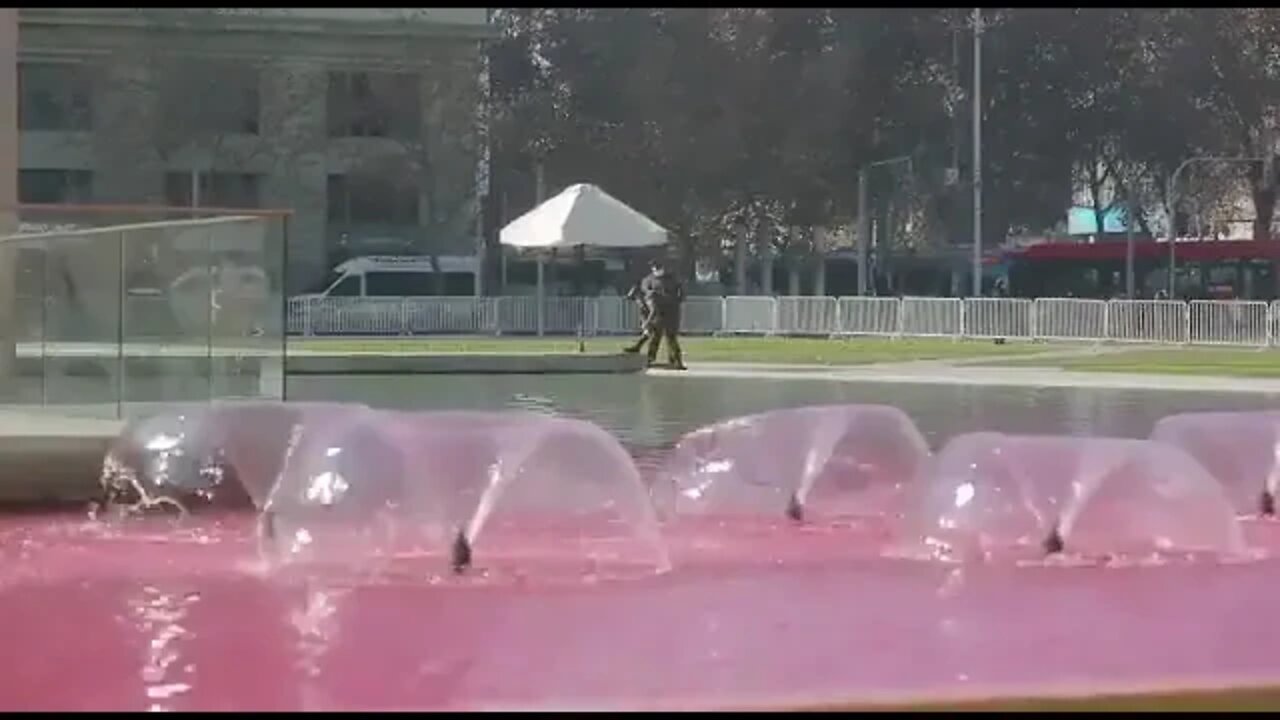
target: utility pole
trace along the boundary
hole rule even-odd
[[[1133,195],[1132,187],[1126,183],[1126,228],[1127,232],[1126,239],[1126,297],[1131,300],[1135,298],[1135,243],[1134,230],[1136,215],[1136,206]]]
[[[864,166],[859,172],[858,183],[858,216],[857,239],[857,295],[862,296],[868,295],[868,283],[869,275],[868,271],[870,223],[868,207],[868,190],[867,183],[868,167]]]
[[[983,104],[981,80],[982,76],[981,53],[982,16],[980,7],[972,10],[973,38],[973,97],[972,102],[973,124],[972,168],[973,194],[973,223],[972,296],[978,297],[982,296],[982,260],[983,256],[982,239],[982,114]]]
[[[868,204],[868,176],[871,168],[905,162],[908,167],[908,173],[914,174],[913,158],[908,154],[866,164],[859,171],[857,244],[858,264],[858,295],[866,295],[868,288],[868,250],[871,232],[870,210]]]
[[[545,333],[545,283],[546,255],[545,251],[538,250],[536,260],[536,268],[537,334],[540,338]],[[535,194],[536,206],[541,205],[545,198],[545,182],[544,167],[540,158],[535,166]]]

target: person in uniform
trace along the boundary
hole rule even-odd
[[[652,330],[651,315],[648,304],[641,291],[640,283],[636,282],[626,293],[625,298],[638,304],[641,334],[635,343],[624,348],[624,352],[633,354],[639,352],[650,339]]]
[[[665,265],[661,260],[654,260],[650,265],[651,271],[640,283],[639,294],[647,310],[645,325],[640,342],[636,346],[637,353],[647,340],[649,344],[647,355],[649,364],[654,364],[662,342],[666,340],[669,363],[673,369],[685,370],[678,335],[681,319],[681,307],[685,297],[685,290],[682,283],[666,270]]]

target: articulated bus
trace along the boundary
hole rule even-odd
[[[1005,252],[1005,260],[1009,268],[1010,295],[1022,297],[1053,297],[1106,298],[1123,297],[1125,293],[1126,242],[1108,241],[1097,243],[1048,242]],[[1248,240],[1203,241],[1179,240],[1175,248],[1175,299],[1250,299],[1269,300],[1277,297],[1276,267],[1280,260],[1280,243]],[[1135,296],[1150,299],[1168,288],[1169,247],[1167,242],[1144,238],[1134,242]]]

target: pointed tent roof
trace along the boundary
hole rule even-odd
[[[620,248],[659,246],[667,243],[667,231],[652,220],[591,184],[576,184],[512,221],[500,231],[500,244],[521,248],[567,248],[581,246]]]

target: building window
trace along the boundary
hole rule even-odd
[[[167,133],[210,134],[214,135],[233,134],[258,135],[260,130],[261,102],[260,93],[261,73],[259,68],[229,61],[178,61],[162,75],[159,84],[161,115]]]
[[[204,171],[197,174],[198,196],[193,203],[193,191],[192,174],[188,172],[170,172],[165,174],[165,194],[167,203],[172,206],[185,207],[197,206],[228,208],[260,208],[261,176],[254,174]]]
[[[404,225],[418,225],[418,195],[416,187],[397,182],[383,176],[357,174],[353,175],[330,175],[328,179],[328,217],[331,222],[344,225],[363,224]]]
[[[18,66],[19,130],[46,131],[89,131],[92,125],[91,83],[87,69],[78,63],[50,63],[20,62]]]
[[[66,204],[87,203],[91,201],[93,175],[91,171],[79,170],[35,169],[23,169],[19,171],[18,184],[19,202],[35,204]]]
[[[330,72],[328,80],[327,106],[329,137],[388,137],[411,140],[419,136],[422,115],[417,75],[405,73],[367,72]]]

